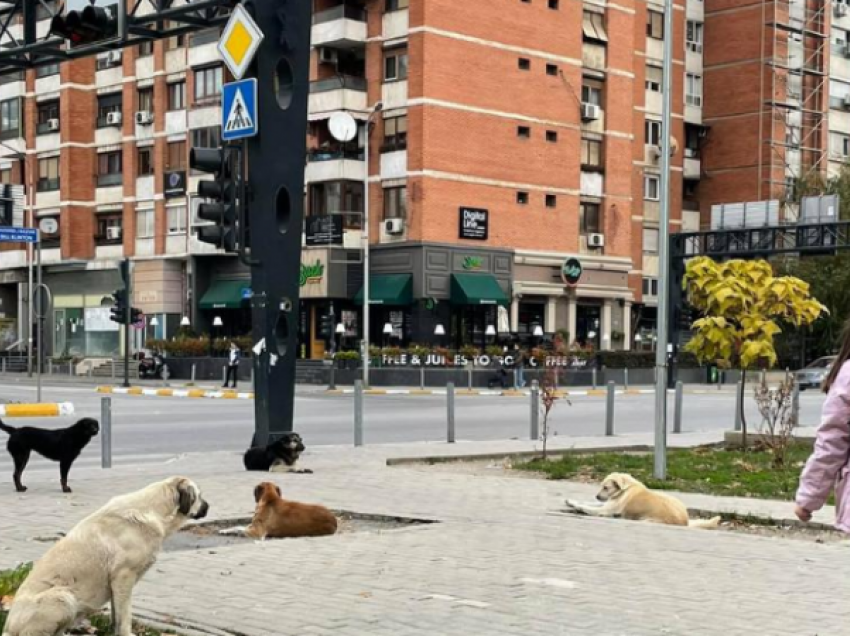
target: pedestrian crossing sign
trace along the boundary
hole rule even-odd
[[[255,136],[258,132],[257,103],[257,81],[255,77],[235,82],[224,84],[222,90],[222,141],[230,141]]]

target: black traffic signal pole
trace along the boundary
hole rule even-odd
[[[125,305],[124,328],[124,376],[123,387],[127,388],[130,387],[129,376],[129,360],[131,319],[132,305],[132,279],[129,259],[125,259],[121,265],[121,273],[124,280],[126,301]]]
[[[311,21],[311,3],[304,0],[248,0],[243,4],[251,13],[265,36],[254,64],[258,85],[257,101],[259,134],[248,141],[250,192],[249,202],[250,254],[260,264],[252,266],[252,317],[254,342],[265,340],[265,350],[254,356],[255,384],[255,432],[253,445],[263,444],[293,430],[295,374],[302,224],[308,100]]]

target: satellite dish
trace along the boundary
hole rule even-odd
[[[344,142],[348,142],[354,139],[357,133],[357,124],[353,117],[348,112],[336,112],[329,118],[328,127],[331,134],[337,141]]]
[[[44,218],[39,221],[39,227],[40,231],[46,234],[54,234],[59,231],[59,226],[58,221],[54,218]]]

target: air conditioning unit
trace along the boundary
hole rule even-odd
[[[106,238],[110,240],[117,240],[121,239],[122,231],[122,227],[106,227]]]
[[[594,121],[599,119],[600,113],[600,109],[598,105],[587,103],[581,103],[581,119],[584,121]]]
[[[598,233],[588,234],[588,246],[594,248],[599,248],[604,247],[605,244],[604,235]]]
[[[106,64],[110,66],[116,66],[122,64],[122,51],[118,50],[116,51],[111,51],[107,54],[106,59]]]
[[[337,64],[338,60],[338,50],[326,47],[320,47],[319,50],[319,62],[325,64]]]
[[[48,130],[53,131],[58,131],[60,128],[60,120],[58,119],[49,119],[47,122],[47,126]]]
[[[107,113],[106,120],[107,125],[112,126],[117,126],[121,125],[122,121],[122,112],[111,112]]]
[[[135,115],[135,120],[136,124],[141,125],[149,125],[153,123],[153,114],[148,111],[138,111]]]
[[[847,15],[847,11],[848,9],[847,5],[841,2],[836,2],[834,5],[834,13],[836,17],[842,17]]]
[[[387,219],[384,223],[385,232],[390,235],[398,235],[403,233],[404,225],[403,219],[397,218],[392,219]]]
[[[657,162],[660,158],[662,154],[662,150],[660,146],[654,145],[649,148],[649,156],[651,160]]]
[[[702,44],[697,42],[688,42],[687,44],[687,48],[691,51],[695,53],[702,53]]]
[[[850,95],[845,95],[842,101],[842,105],[845,110],[850,110]]]

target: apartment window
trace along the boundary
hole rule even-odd
[[[138,111],[153,113],[153,88],[144,88],[138,90]]]
[[[11,168],[6,168],[4,169],[0,169],[0,184],[12,184],[11,177]]]
[[[556,143],[558,140],[558,135],[557,131],[551,130],[547,130],[546,133],[546,141],[552,143]]]
[[[579,214],[580,216],[580,234],[584,235],[600,233],[602,228],[601,217],[601,211],[599,203],[580,202]]]
[[[387,152],[407,149],[407,115],[384,119],[384,141],[382,150]]]
[[[214,127],[201,128],[192,130],[192,147],[211,148],[215,148],[221,145],[221,126],[212,126]]]
[[[601,109],[602,103],[602,82],[594,80],[585,79],[582,86],[582,102],[599,106]]]
[[[59,176],[59,157],[57,156],[38,160],[38,181],[36,187],[37,191],[42,192],[58,190],[60,185]]]
[[[182,35],[173,36],[166,39],[165,43],[165,47],[166,51],[176,50],[184,47],[186,38],[185,34],[180,34]],[[178,24],[170,21],[166,23],[167,28],[173,28]]]
[[[704,27],[703,23],[689,20],[686,26],[686,48],[695,53],[701,53],[703,44],[703,31]]]
[[[661,146],[661,121],[645,120],[645,144],[648,145]]]
[[[546,74],[550,76],[557,76],[558,72],[558,66],[554,64],[546,64]]]
[[[687,158],[698,158],[699,154],[701,137],[701,128],[695,125],[685,124],[685,141],[684,156]]]
[[[145,57],[153,55],[154,43],[151,39],[143,42],[138,45],[138,57]]]
[[[407,217],[407,187],[388,188],[384,189],[383,193],[384,197],[384,219],[399,218],[403,219]]]
[[[527,205],[529,202],[529,193],[525,191],[520,191],[516,193],[516,203],[523,205]]]
[[[386,0],[385,7],[386,12],[390,12],[399,10],[408,9],[409,5],[409,0]]]
[[[604,15],[600,13],[588,11],[583,11],[583,18],[582,26],[583,34],[583,39],[586,40],[600,42],[608,42],[608,37],[604,22]]]
[[[220,99],[222,83],[222,66],[214,66],[194,70],[194,75],[195,85],[194,94],[195,102],[202,102]]]
[[[113,151],[98,154],[98,177],[97,184],[99,187],[120,185],[123,181],[122,162],[122,155],[121,151]]]
[[[850,136],[838,133],[830,132],[830,156],[843,159],[850,157]]]
[[[339,213],[343,214],[344,228],[349,229],[362,229],[363,195],[363,183],[358,181],[330,181],[311,184],[309,200],[309,215],[314,216],[323,216]]]
[[[167,146],[166,169],[171,172],[182,171],[186,169],[186,160],[187,154],[185,141],[181,141],[177,142],[170,142]]]
[[[20,98],[13,98],[4,101],[0,101],[0,138],[7,139],[20,137],[22,133],[22,129],[20,115]]]
[[[154,238],[155,232],[155,209],[144,209],[136,211],[136,239],[149,239]]]
[[[100,128],[108,126],[107,117],[110,113],[122,113],[122,93],[117,93],[98,96],[97,126]]]
[[[169,111],[173,111],[184,110],[186,107],[186,86],[185,81],[182,81],[168,84],[168,100],[167,107]]]
[[[545,204],[547,208],[553,208],[557,207],[557,196],[553,194],[547,194],[545,197]]]
[[[581,139],[581,166],[584,170],[588,168],[597,170],[602,168],[602,141],[593,139]]]
[[[154,174],[154,160],[153,151],[154,149],[151,145],[146,147],[138,148],[137,155],[137,176],[148,176]]]
[[[58,100],[53,101],[37,103],[37,121],[36,134],[45,134],[54,133],[58,131],[60,105]]]
[[[834,25],[831,26],[832,38],[832,50],[840,55],[844,55],[847,48],[848,41],[850,41],[847,30],[839,28]]]
[[[663,25],[664,17],[663,13],[650,10],[647,14],[647,36],[651,38],[663,40],[664,34],[664,27]]]
[[[645,175],[644,180],[644,199],[650,201],[658,201],[660,198],[660,177],[653,175]]]
[[[837,109],[847,109],[850,104],[850,83],[844,82],[830,78],[829,84],[830,108]]]
[[[171,235],[179,235],[186,234],[187,228],[187,206],[172,206],[167,208],[168,234]]]
[[[643,253],[656,254],[658,253],[659,236],[659,229],[655,228],[643,228]]]
[[[386,82],[406,80],[408,75],[408,54],[406,49],[404,50],[397,50],[386,54],[384,60],[384,81]]]
[[[698,107],[701,107],[702,103],[702,80],[701,76],[689,73],[686,73],[686,91],[685,100],[687,105]]]
[[[658,93],[662,93],[663,71],[662,67],[648,65],[646,68],[645,89],[649,91]]]
[[[648,296],[658,296],[658,280],[654,278],[644,278],[642,282],[643,295]]]
[[[559,8],[559,0],[548,0],[548,5],[549,9],[556,10],[560,9]]]
[[[121,239],[123,223],[123,216],[119,213],[112,213],[110,214],[101,214],[97,215],[97,231],[96,240],[98,244],[107,245],[121,244]]]
[[[37,79],[51,76],[58,75],[60,71],[59,63],[54,63],[37,67],[35,71],[35,76]]]
[[[521,138],[528,139],[531,137],[531,131],[530,127],[524,126],[517,126],[517,136]]]
[[[531,62],[530,59],[526,58],[519,58],[518,61],[518,68],[521,70],[530,70],[531,66]]]

